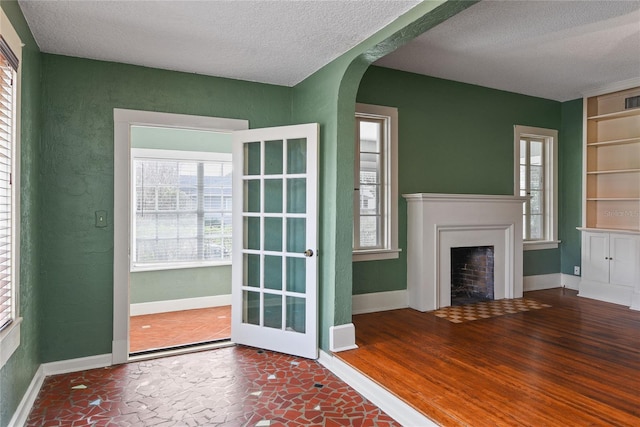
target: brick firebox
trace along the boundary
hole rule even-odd
[[[476,246],[474,247],[455,247],[451,248],[451,305],[461,305],[476,302],[494,300],[494,246]]]

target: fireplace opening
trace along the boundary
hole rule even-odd
[[[451,248],[451,305],[456,306],[484,301],[489,301],[494,299],[494,246],[476,246],[474,247],[455,247]]]

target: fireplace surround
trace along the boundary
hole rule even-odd
[[[523,287],[522,262],[522,204],[527,198],[514,196],[415,193],[402,195],[407,200],[408,220],[407,264],[407,289],[409,306],[420,311],[430,311],[451,305],[451,248],[478,246],[494,246],[494,299],[515,298],[522,298]]]

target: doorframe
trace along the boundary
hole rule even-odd
[[[114,108],[114,206],[113,215],[114,237],[113,272],[113,320],[112,365],[129,362],[129,319],[130,315],[129,282],[129,260],[130,238],[131,204],[130,190],[131,134],[130,129],[132,125],[164,127],[211,131],[226,133],[248,129],[249,125],[248,120],[189,115],[124,109]]]

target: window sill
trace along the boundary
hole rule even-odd
[[[214,267],[225,266],[231,266],[231,260],[227,261],[223,261],[206,263],[191,263],[169,264],[153,264],[137,266],[133,266],[129,269],[131,273],[152,271],[171,270]]]
[[[353,262],[367,261],[399,259],[399,253],[403,250],[399,249],[376,249],[372,250],[354,251],[352,257]]]
[[[17,318],[7,329],[0,332],[0,368],[2,368],[13,354],[20,344],[20,325],[22,321],[22,318]]]
[[[523,251],[535,250],[556,249],[561,241],[557,240],[551,241],[523,241]]]

